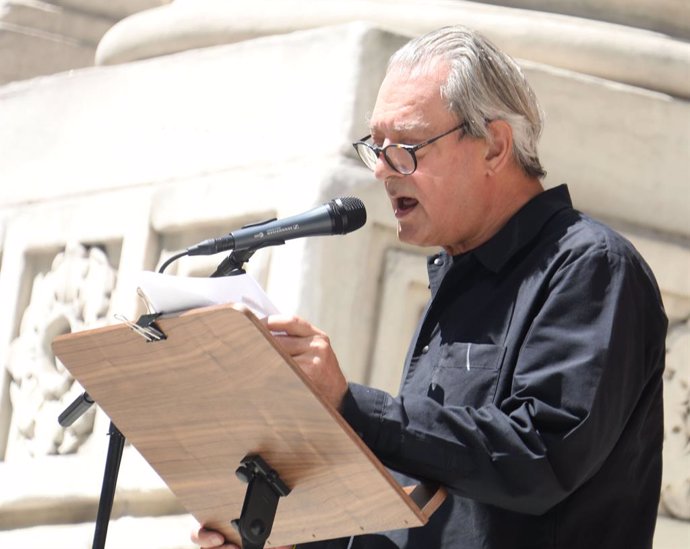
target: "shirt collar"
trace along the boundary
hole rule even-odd
[[[540,193],[528,202],[488,241],[469,253],[488,269],[497,273],[517,252],[533,239],[552,216],[563,209],[572,208],[572,203],[567,186],[563,184]]]

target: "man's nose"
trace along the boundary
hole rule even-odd
[[[384,181],[392,176],[401,176],[398,172],[391,167],[385,158],[383,153],[379,153],[376,164],[374,170],[374,175],[376,179],[383,182]]]

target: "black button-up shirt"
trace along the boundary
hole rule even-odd
[[[453,258],[443,253],[428,259],[431,298],[408,353],[399,396],[352,383],[342,411],[345,418],[380,459],[393,470],[446,485],[451,494],[424,527],[317,544],[313,546],[373,549],[620,549],[651,548],[660,488],[662,437],[662,376],[667,322],[653,274],[631,244],[610,229],[573,209],[565,185],[542,193],[525,205],[491,240],[474,250]],[[411,479],[398,474],[400,482],[408,485]]]

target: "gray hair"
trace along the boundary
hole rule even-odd
[[[393,69],[425,70],[439,61],[448,62],[450,69],[447,79],[441,89],[441,95],[448,104],[449,110],[467,122],[467,132],[472,135],[490,141],[491,137],[487,127],[487,121],[501,119],[510,124],[513,132],[513,152],[518,163],[528,175],[541,178],[546,174],[539,161],[537,147],[543,124],[543,115],[533,91],[517,63],[482,36],[460,25],[442,28],[410,41],[392,56],[388,65],[389,72]]]

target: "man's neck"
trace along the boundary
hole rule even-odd
[[[451,247],[443,247],[449,255],[457,255],[468,252],[480,246],[489,240],[503,228],[506,224],[525,204],[545,190],[538,178],[529,176],[523,172],[521,168],[517,167],[512,171],[512,176],[506,173],[504,177],[492,181],[488,180],[484,183],[491,186],[486,214],[486,224],[482,227],[482,231],[477,234],[470,240]]]

